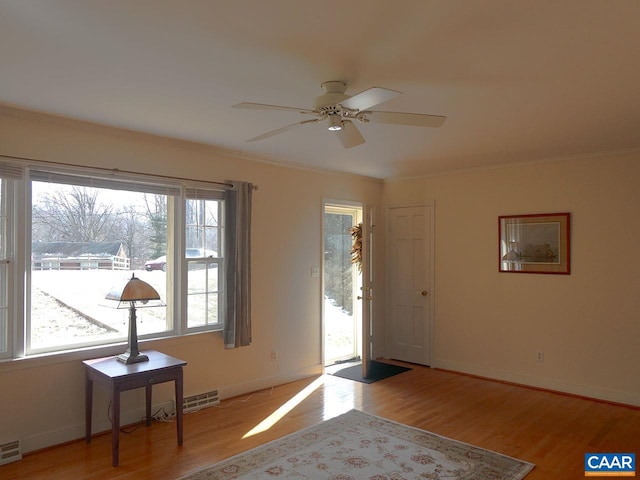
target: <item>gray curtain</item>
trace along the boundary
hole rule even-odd
[[[247,182],[229,181],[234,187],[226,190],[225,195],[224,259],[225,291],[225,301],[224,342],[225,348],[236,348],[249,345],[251,341],[251,216],[253,184]]]

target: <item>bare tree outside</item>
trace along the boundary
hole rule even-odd
[[[72,186],[68,189],[55,189],[41,195],[38,204],[33,205],[33,241],[68,241],[81,242],[104,241],[109,240],[116,220],[112,214],[113,206],[99,201],[99,190],[95,188]]]
[[[149,258],[150,253],[150,249],[148,245],[148,230],[145,215],[140,212],[135,206],[125,206],[116,215],[117,219],[114,231],[116,240],[121,242],[129,256],[132,268],[140,268],[143,264],[145,260]]]
[[[114,191],[95,188],[41,183],[42,191],[34,196],[32,227],[32,241],[51,242],[57,241],[78,242],[93,242],[118,241],[123,244],[132,262],[132,266],[140,266],[148,259],[157,257],[166,253],[167,196],[152,194],[144,194],[142,202],[136,205],[128,203],[119,204],[113,200]]]
[[[149,257],[154,258],[166,254],[167,242],[167,197],[163,195],[151,194],[145,194],[144,199],[146,211],[146,217],[148,221],[149,229],[148,240],[148,245],[150,249]]]

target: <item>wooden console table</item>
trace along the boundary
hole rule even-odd
[[[119,465],[120,398],[120,392],[128,390],[145,387],[146,391],[146,426],[151,425],[151,408],[152,388],[154,384],[171,381],[175,381],[176,420],[178,445],[183,445],[183,367],[186,362],[161,353],[156,351],[145,351],[144,354],[148,355],[149,361],[127,365],[119,361],[114,357],[101,358],[83,361],[86,373],[85,398],[86,442],[90,443],[91,435],[93,392],[93,383],[95,382],[111,391],[112,395],[112,463],[114,467]]]

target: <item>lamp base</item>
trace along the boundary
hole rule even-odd
[[[121,354],[116,357],[118,361],[127,364],[131,364],[144,362],[149,361],[148,356],[140,353],[135,354],[135,355],[130,352],[126,352]]]

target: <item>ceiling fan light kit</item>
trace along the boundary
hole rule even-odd
[[[342,125],[342,120],[340,116],[336,114],[332,114],[328,116],[329,123],[328,130],[331,131],[338,131],[342,130],[343,126]]]
[[[330,81],[320,84],[325,93],[315,99],[312,109],[244,102],[233,105],[232,108],[263,110],[272,110],[289,111],[316,117],[309,120],[305,120],[273,130],[246,141],[259,141],[295,128],[308,124],[328,120],[328,130],[334,132],[344,148],[351,148],[366,142],[352,121],[364,124],[369,122],[402,125],[437,128],[441,126],[447,118],[444,116],[399,112],[371,111],[369,108],[390,100],[402,94],[401,92],[380,87],[372,87],[353,96],[345,94],[347,85],[341,81]]]

